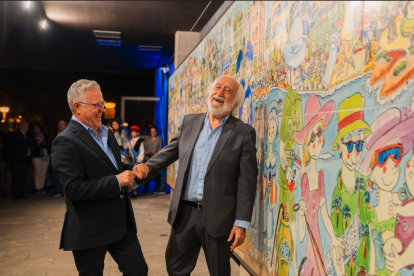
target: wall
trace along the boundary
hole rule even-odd
[[[169,79],[169,140],[175,135],[185,114],[206,112],[207,88],[218,76],[231,75],[241,82],[246,90],[244,103],[239,112],[239,118],[257,130],[257,164],[259,171],[253,215],[245,243],[236,250],[236,254],[258,275],[355,275],[362,269],[374,275],[413,275],[414,233],[414,159],[413,155],[414,123],[413,83],[414,79],[414,2],[379,2],[289,1],[267,2],[250,1],[234,3],[216,25]],[[178,162],[168,168],[168,183],[174,184]]]

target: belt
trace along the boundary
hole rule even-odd
[[[193,202],[189,201],[181,200],[181,202],[194,208],[198,209],[202,209],[203,207],[203,203]]]

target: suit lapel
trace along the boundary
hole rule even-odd
[[[189,148],[190,152],[187,156],[190,158],[191,153],[193,150],[198,137],[204,124],[204,121],[206,114],[203,114],[196,118],[194,124],[192,124],[192,127],[190,133],[192,134],[190,137],[189,141],[185,143],[189,145],[187,148],[188,150]]]
[[[97,143],[83,126],[79,123],[73,120],[70,120],[70,122],[69,127],[75,135],[79,138],[89,147],[105,160],[108,163],[114,168],[116,169],[113,163],[102,149]]]
[[[236,121],[235,119],[231,114],[229,118],[226,122],[219,137],[215,147],[211,158],[207,168],[205,176],[206,175],[207,175],[209,171],[215,162],[222,150],[230,136],[236,124],[235,125]]]
[[[117,154],[121,151],[120,150],[118,143],[117,143],[115,138],[111,132],[112,131],[108,131],[108,144],[114,156],[118,167],[118,171],[122,172],[121,168],[123,168],[123,167],[120,154]]]

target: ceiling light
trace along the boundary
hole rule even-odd
[[[26,7],[29,8],[30,8],[31,4],[31,1],[26,1],[25,4]]]
[[[44,20],[41,25],[43,29],[45,29],[47,24],[46,20]]]
[[[100,39],[96,40],[98,44],[98,45],[111,46],[121,46],[121,41],[119,40],[98,40]]]
[[[97,30],[93,30],[94,36],[97,38],[102,38],[117,39],[121,39],[121,32],[115,31],[109,31]]]
[[[162,47],[163,46],[153,46],[143,45],[139,45],[138,48],[138,50],[143,51],[161,51]]]

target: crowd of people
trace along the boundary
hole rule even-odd
[[[0,125],[0,190],[3,198],[12,197],[13,201],[26,198],[26,193],[29,166],[33,166],[34,193],[38,196],[49,194],[50,197],[63,197],[63,192],[62,185],[59,181],[51,165],[50,159],[51,149],[54,139],[65,130],[68,124],[65,120],[60,120],[57,126],[57,130],[50,136],[45,125],[36,122],[32,124],[22,120],[17,126],[15,130],[11,132],[11,125],[6,121]],[[129,130],[123,126],[121,121],[118,117],[109,125],[109,129],[113,132],[119,146],[122,161],[127,164],[131,163],[140,162],[144,163],[161,150],[162,146],[161,136],[157,136],[157,128],[153,125],[150,130],[151,135],[145,138],[140,136],[140,127],[135,125],[131,126]],[[161,185],[161,176],[157,175],[154,179],[156,184],[155,188],[152,192],[158,194],[164,194],[166,189],[160,191]],[[144,189],[140,193],[149,193],[149,182],[144,185]],[[10,185],[7,176],[8,172],[11,172],[11,182]],[[138,195],[138,188],[130,193],[135,196]]]

